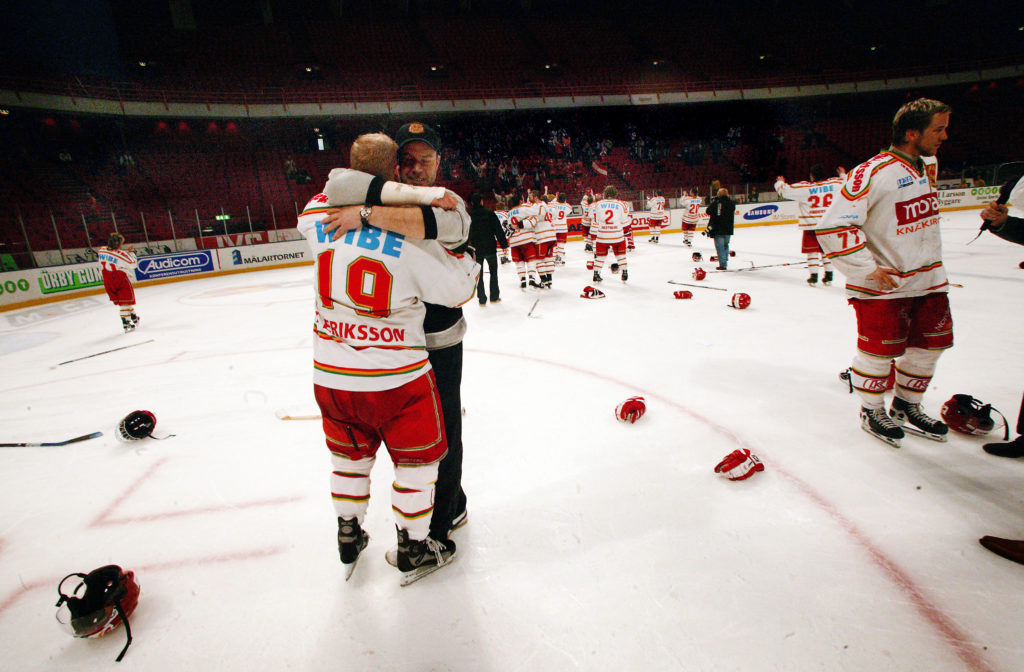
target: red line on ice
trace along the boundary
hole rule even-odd
[[[994,672],[970,637],[957,626],[954,621],[932,602],[899,565],[891,559],[861,530],[834,505],[806,482],[773,462],[771,468],[790,482],[812,502],[834,520],[856,543],[868,553],[874,563],[894,586],[908,598],[918,612],[952,648],[958,657],[971,672]],[[568,370],[619,385],[635,393],[638,387],[627,382],[592,370],[554,361],[523,355],[476,349],[466,349],[470,352],[527,361]],[[670,399],[653,392],[643,391],[645,397],[654,398],[705,425],[727,438],[741,448],[748,448],[753,452],[755,448],[729,429]],[[764,455],[763,449],[757,447],[757,454]]]

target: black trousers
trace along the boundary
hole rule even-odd
[[[462,442],[461,386],[463,355],[463,346],[461,342],[447,348],[428,351],[428,357],[434,372],[441,402],[448,452],[440,462],[434,497],[434,507],[430,528],[430,536],[436,539],[447,539],[453,518],[466,508],[466,496],[461,485],[463,449]]]
[[[479,302],[483,303],[487,301],[487,295],[484,289],[484,269],[485,265],[489,267],[490,279],[490,300],[494,301],[500,298],[500,294],[498,278],[498,269],[497,252],[489,254],[477,254],[476,260],[481,266],[481,271],[478,282],[477,294]]]

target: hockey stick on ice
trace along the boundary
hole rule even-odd
[[[145,341],[108,350],[66,361],[58,363],[56,366],[67,364],[78,361],[121,350],[149,343],[154,341],[154,339],[150,339]]]
[[[532,316],[532,314],[539,302],[539,298],[537,298],[532,306],[530,310],[527,314],[527,318],[528,317]]]
[[[671,280],[667,283],[672,284],[705,289],[728,292],[728,289],[705,285],[689,283],[682,282]]]
[[[792,266],[805,265],[809,263],[808,261],[799,261],[801,262],[796,262],[773,264],[757,266],[753,266],[746,268],[741,268],[733,270],[722,271],[718,270],[714,270],[708,271],[708,273],[731,272],[735,272],[750,271],[776,267]]]
[[[299,411],[293,411],[289,409],[281,409],[275,412],[275,416],[280,420],[289,421],[319,420],[323,417],[319,414],[303,414]]]
[[[47,442],[35,443],[31,442],[19,443],[0,443],[0,447],[38,447],[61,446],[88,440],[102,436],[103,432],[95,432],[63,441],[55,442]]]

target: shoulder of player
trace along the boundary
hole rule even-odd
[[[886,150],[859,165],[849,172],[843,186],[841,194],[852,200],[865,196],[869,191],[874,177],[878,173],[894,166],[902,166],[904,162],[895,155]]]
[[[324,212],[329,209],[328,198],[325,194],[321,192],[313,196],[307,203],[300,215],[300,217],[311,214],[318,214]]]

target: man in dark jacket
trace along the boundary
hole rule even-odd
[[[997,202],[992,202],[982,211],[981,216],[985,223],[982,230],[989,230],[996,235],[1010,242],[1024,245],[1024,218],[1010,217],[1008,211],[1008,206]],[[985,535],[980,541],[985,548],[1001,556],[1024,565],[1024,540],[1014,540]],[[1023,398],[1016,428],[1019,435],[1016,439],[1007,443],[993,443],[985,444],[984,448],[987,452],[1004,457],[1024,457],[1024,400]],[[1003,187],[1003,197],[999,199],[1018,207],[1024,199],[1024,177],[1014,184],[1009,183]]]
[[[734,230],[734,219],[736,204],[729,196],[727,188],[720,188],[708,207],[707,212],[710,218],[706,233],[713,238],[718,257],[718,270],[727,270],[729,255],[729,243]]]
[[[480,306],[487,304],[487,294],[485,293],[483,271],[485,260],[490,272],[490,301],[500,302],[500,292],[498,280],[497,251],[496,242],[507,248],[508,242],[499,220],[495,213],[482,205],[482,196],[478,193],[473,193],[469,200],[469,213],[471,220],[469,235],[469,243],[474,249],[475,260],[481,265],[477,291]]]

